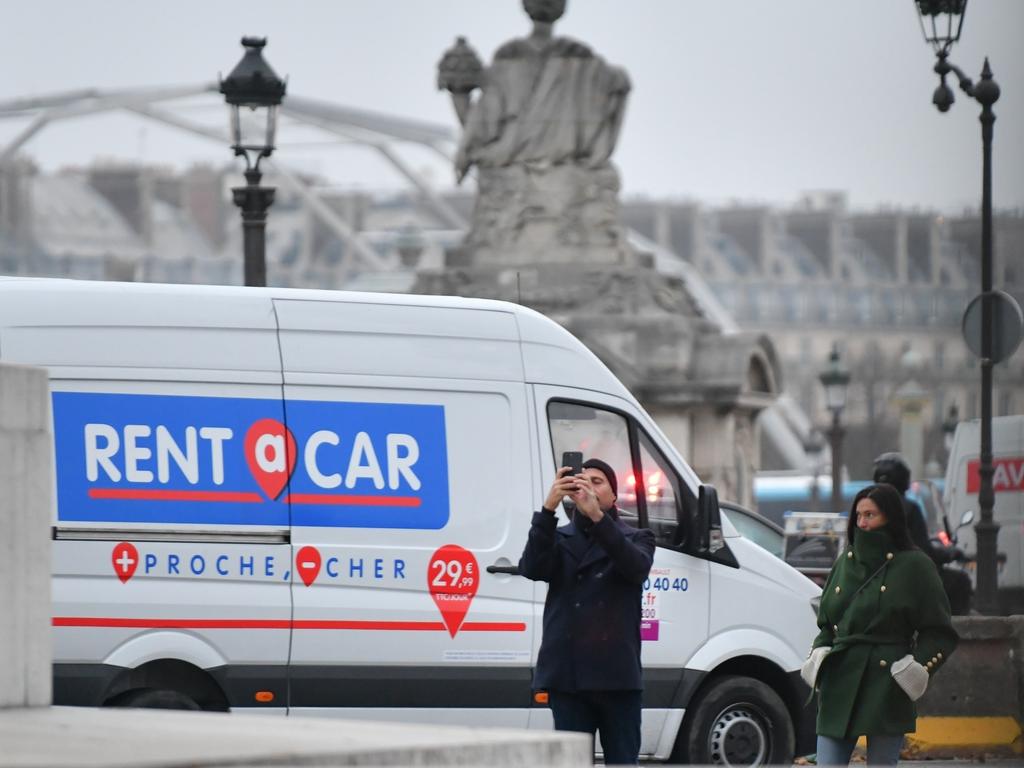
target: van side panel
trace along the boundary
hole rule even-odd
[[[332,373],[509,381],[523,381],[522,364],[515,320],[512,313],[486,310],[396,305],[373,303],[274,300],[281,330],[283,364],[286,371],[328,374]],[[300,332],[302,344],[294,343]]]
[[[277,301],[285,373],[285,409],[301,461],[313,462],[293,475],[292,538],[297,566],[306,576],[293,582],[294,629],[291,658],[291,711],[295,713],[474,724],[525,726],[530,700],[533,583],[509,575],[486,573],[487,566],[517,563],[525,541],[533,496],[525,392],[511,314],[447,308],[393,307],[327,302]]]

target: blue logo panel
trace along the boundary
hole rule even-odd
[[[428,405],[290,401],[284,410],[280,400],[93,393],[53,393],[59,520],[65,522],[142,523],[217,525],[315,526],[437,529],[448,523],[449,507],[444,407]]]

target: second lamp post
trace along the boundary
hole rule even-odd
[[[234,202],[241,210],[243,225],[244,255],[244,285],[249,286],[266,286],[266,272],[265,223],[267,211],[274,199],[274,188],[260,186],[262,174],[259,167],[261,159],[273,154],[278,108],[285,93],[285,82],[279,79],[261,55],[267,38],[243,37],[241,42],[245,49],[243,57],[229,75],[221,81],[220,88],[231,111],[230,129],[235,155],[245,157],[247,186],[232,188]]]
[[[827,366],[818,377],[825,390],[826,404],[832,415],[832,422],[828,433],[830,442],[832,486],[831,493],[831,511],[837,513],[844,512],[844,501],[842,491],[842,444],[844,433],[841,423],[841,414],[845,407],[850,374],[843,366],[840,360],[838,345],[833,345]]]

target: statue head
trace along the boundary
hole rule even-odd
[[[552,23],[556,21],[564,14],[567,0],[523,0],[523,5],[524,9],[530,18],[535,22]]]

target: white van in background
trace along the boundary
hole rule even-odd
[[[53,517],[54,700],[56,704],[167,707],[538,728],[552,728],[551,713],[531,689],[531,672],[539,646],[545,586],[514,575],[534,510],[539,508],[563,450],[582,450],[617,467],[624,519],[656,531],[658,551],[643,597],[644,706],[642,752],[648,759],[737,764],[785,763],[813,749],[813,713],[798,672],[815,632],[817,586],[720,520],[717,501],[628,391],[591,352],[561,327],[532,310],[501,302],[439,297],[0,278],[0,361],[45,366],[51,378],[57,498]]]
[[[994,508],[993,518],[1000,526],[997,536],[997,552],[1001,561],[997,576],[998,599],[1001,613],[1016,614],[1024,612],[1024,414],[992,418],[992,427]],[[980,420],[960,422],[954,434],[946,476],[943,501],[949,523],[955,526],[967,510],[975,510],[975,523],[981,518],[978,504],[980,453]],[[974,525],[960,529],[958,543],[968,556],[976,558],[976,537]]]

